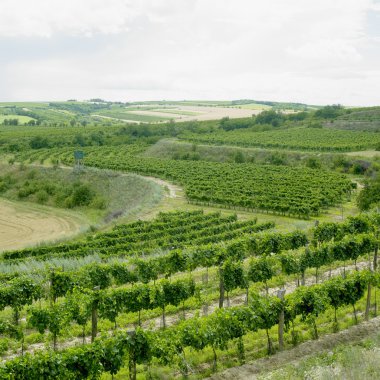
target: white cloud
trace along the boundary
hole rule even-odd
[[[7,51],[7,63],[0,66],[0,79],[4,84],[0,94],[2,99],[52,99],[101,97],[119,100],[177,98],[247,98],[302,101],[316,103],[374,104],[380,91],[380,54],[375,36],[369,35],[366,26],[368,12],[377,13],[379,4],[371,0],[286,0],[257,1],[253,0],[127,0],[25,0],[1,0],[0,5],[0,37],[7,42],[23,40],[39,41],[39,51],[24,55],[21,59],[11,51]],[[87,49],[58,48],[52,53],[43,49],[43,41],[48,37],[59,44],[61,36],[75,39]],[[85,41],[99,42],[90,50]]]
[[[0,24],[0,35],[7,37],[22,36],[31,37],[35,36],[40,37],[51,37],[57,33],[62,33],[70,35],[84,35],[89,36],[95,33],[114,34],[127,30],[127,23],[139,14],[138,8],[131,6],[132,1],[118,0],[76,0],[2,0],[0,3],[0,12],[2,20]]]

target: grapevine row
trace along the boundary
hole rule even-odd
[[[209,316],[192,318],[168,329],[155,332],[138,329],[127,333],[121,332],[112,337],[96,339],[93,344],[70,349],[58,353],[48,352],[41,352],[8,361],[0,369],[0,375],[5,379],[72,379],[100,378],[103,371],[115,375],[128,362],[131,379],[136,378],[136,365],[150,362],[154,358],[162,363],[183,363],[183,351],[189,347],[199,351],[209,346],[214,351],[214,368],[217,364],[217,350],[225,350],[230,341],[235,341],[242,356],[244,355],[244,344],[242,339],[246,334],[263,329],[267,331],[269,353],[273,353],[273,344],[268,332],[272,327],[280,324],[280,317],[283,313],[285,326],[294,324],[297,316],[303,321],[308,321],[313,327],[314,337],[318,337],[316,318],[330,307],[336,309],[350,304],[355,309],[355,304],[363,297],[368,284],[379,286],[379,276],[366,271],[347,276],[347,278],[335,278],[320,285],[299,288],[282,301],[275,297],[256,297],[250,305],[219,310]]]

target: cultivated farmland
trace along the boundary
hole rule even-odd
[[[373,326],[378,326],[377,310],[380,279],[378,269],[379,227],[379,161],[376,154],[380,141],[376,128],[351,128],[359,119],[371,124],[378,109],[346,109],[340,106],[321,107],[249,100],[115,103],[97,99],[87,102],[7,103],[1,108],[5,114],[34,118],[35,124],[0,126],[0,379],[150,379],[253,378],[258,375],[279,378],[278,366],[288,363],[284,373],[297,377],[303,370],[289,365],[294,359],[309,369],[318,366],[323,373],[326,356],[304,359],[305,354],[327,347],[336,355],[349,355],[334,342],[368,338],[377,345]],[[345,358],[334,361],[343,373]],[[352,347],[363,358],[371,354]],[[371,365],[363,366],[364,373],[370,373]]]

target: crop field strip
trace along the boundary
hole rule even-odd
[[[276,148],[285,149],[332,152],[359,151],[376,147],[380,142],[380,133],[357,131],[344,131],[339,129],[325,128],[289,128],[291,129],[273,130],[262,132],[257,132],[249,130],[236,130],[227,132],[220,130],[210,134],[183,134],[182,139],[198,143],[233,145],[245,147]]]
[[[169,117],[165,117],[150,115],[144,115],[135,113],[132,111],[127,110],[129,109],[116,109],[114,110],[110,110],[98,112],[99,117],[100,116],[104,116],[126,121],[130,121],[147,122],[145,123],[152,122],[150,123],[167,121],[171,118]],[[95,115],[92,116],[96,117]]]
[[[251,305],[222,310],[202,318],[193,318],[169,329],[153,333],[137,329],[138,341],[150,345],[152,355],[162,361],[164,355],[169,355],[172,359],[178,355],[170,346],[178,341],[173,337],[179,334],[183,348],[190,347],[201,350],[208,346],[212,347],[214,354],[214,365],[216,365],[216,349],[224,350],[228,341],[238,339],[238,348],[242,337],[250,331],[267,330],[278,324],[278,314],[284,306],[279,299],[272,297],[255,297]],[[378,216],[350,218],[345,224],[328,223],[318,226],[314,231],[314,249],[304,251],[303,255],[309,266],[317,268],[334,260],[346,260],[368,254],[379,244],[372,232],[378,231],[379,221]],[[315,318],[329,307],[333,306],[336,310],[345,305],[352,305],[355,312],[355,303],[363,296],[368,284],[378,284],[378,278],[367,271],[342,278],[333,279],[323,284],[310,287],[300,287],[292,294],[286,297],[285,314],[292,324],[298,314],[303,319],[312,318],[314,333],[318,334]],[[123,305],[131,304],[129,300],[136,300],[135,292],[146,295],[140,299],[145,308],[160,307],[165,316],[165,305],[178,305],[189,297],[194,296],[195,285],[190,279],[171,281],[163,280],[157,285],[139,285],[131,290],[114,288],[106,291],[95,292],[97,299],[96,304],[102,316],[114,322]],[[68,292],[73,283],[81,284],[90,289],[96,284],[102,289],[111,284],[110,277],[104,275],[106,268],[101,266],[97,268],[88,268],[81,275],[82,280],[73,281],[69,273],[50,271],[46,280],[50,282],[48,297],[54,301]],[[218,250],[220,254],[213,254],[213,265],[219,266],[226,291],[247,286],[243,281],[241,259],[244,255],[241,245],[234,243],[226,251],[221,246]],[[16,278],[8,286],[1,288],[3,302],[2,307],[12,305],[17,316],[23,304],[29,304],[43,295],[43,287],[27,277]],[[268,254],[273,251],[280,253],[282,249],[297,248],[303,246],[308,240],[294,232],[286,237],[280,234],[270,236],[262,243],[260,254]],[[42,331],[53,328],[49,320],[52,314],[65,313],[61,303],[55,303],[49,308],[33,308],[31,312],[31,323]],[[7,362],[5,371],[22,371],[26,368],[33,373],[33,367],[43,354],[37,354]],[[263,281],[263,264],[272,265],[270,259],[265,257],[250,262],[249,281]],[[167,273],[171,274],[185,270],[187,265],[176,255],[172,255],[170,260],[175,265]],[[113,272],[121,282],[135,282],[130,272],[123,271],[120,267]],[[208,334],[213,332],[213,337],[197,340],[203,346],[195,346],[190,342],[196,337],[191,334]],[[132,350],[137,341],[131,341],[121,332],[118,336],[123,338],[124,349]],[[63,355],[78,355],[79,348],[64,351]],[[46,355],[45,360],[61,359],[62,354]],[[153,286],[155,297],[147,297],[147,286]],[[92,354],[91,366],[104,359]],[[73,371],[78,376],[75,369],[65,365],[59,371]],[[93,345],[82,347],[83,355],[88,354]],[[78,310],[72,300],[66,305],[71,310]],[[11,325],[2,326],[4,331],[14,331]],[[252,247],[246,247],[246,255],[252,255]],[[198,265],[204,266],[201,261],[208,257],[200,255]],[[268,349],[271,350],[271,341],[268,334]],[[297,271],[305,271],[305,267],[296,269],[292,267]],[[160,268],[169,268],[161,262]],[[23,360],[27,360],[20,368],[19,365]],[[121,361],[114,373],[120,369]],[[86,300],[93,304],[93,298]],[[114,337],[109,344],[115,344]],[[94,345],[101,344],[104,338]],[[336,297],[338,291],[342,296]],[[258,254],[257,247],[254,254]],[[141,273],[147,273],[146,269]]]
[[[353,184],[344,175],[320,170],[269,165],[242,164],[199,161],[183,161],[135,156],[143,149],[140,145],[136,147],[132,146],[122,147],[103,147],[84,149],[86,156],[86,165],[100,168],[124,171],[167,179],[183,186],[187,197],[192,202],[202,205],[214,205],[228,207],[236,207],[247,210],[266,211],[272,211],[282,215],[289,215],[299,217],[308,217],[312,215],[317,215],[327,208],[341,203],[346,200],[353,188]],[[65,148],[60,156],[56,151],[52,151],[53,157],[59,157],[60,162],[69,165],[73,165],[72,151]],[[19,156],[17,160],[36,160],[39,154],[33,151]],[[39,152],[45,157],[46,151]]]
[[[192,213],[179,213],[179,217],[166,223],[159,220],[155,223],[148,224],[150,231],[142,233],[138,231],[146,224],[138,222],[130,227],[119,225],[112,233],[101,233],[88,240],[48,247],[39,247],[28,249],[5,252],[1,255],[4,260],[21,259],[28,257],[39,257],[45,260],[52,256],[66,257],[85,256],[95,253],[107,256],[130,256],[140,252],[146,254],[162,249],[167,249],[189,245],[193,246],[229,240],[272,228],[275,224],[269,223],[256,224],[256,220],[244,221],[238,221],[235,215],[223,218],[217,213],[204,215],[199,212]],[[168,230],[164,229],[163,225],[168,225]],[[188,221],[188,225],[183,225],[184,221]],[[194,214],[194,220],[191,219]]]

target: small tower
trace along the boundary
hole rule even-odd
[[[82,151],[74,151],[74,159],[75,163],[74,164],[74,168],[75,170],[79,170],[83,168],[84,168],[84,152]]]

